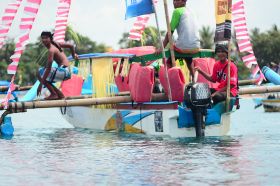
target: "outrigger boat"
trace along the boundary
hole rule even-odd
[[[100,130],[112,131],[116,130],[131,133],[144,133],[148,135],[179,137],[189,137],[205,135],[208,136],[222,136],[227,134],[230,128],[230,115],[233,110],[233,106],[236,99],[232,97],[230,111],[225,113],[225,103],[222,102],[210,108],[210,102],[203,105],[196,106],[192,109],[186,106],[187,100],[184,100],[184,93],[187,97],[187,92],[184,92],[186,84],[180,68],[176,67],[173,75],[170,68],[169,73],[170,82],[174,84],[171,87],[171,93],[178,97],[169,102],[167,96],[162,96],[162,101],[144,101],[139,98],[140,102],[132,99],[129,103],[122,103],[112,104],[108,107],[99,108],[95,106],[89,106],[67,107],[63,115],[65,119],[75,127],[88,128]],[[103,59],[111,61],[117,58],[123,61],[125,59],[132,63],[136,62],[144,64],[149,61],[153,61],[158,59],[162,56],[157,56],[153,54],[138,56],[132,55],[92,54],[80,55],[80,65],[83,66],[86,60],[92,65],[91,69],[95,68],[94,63]],[[161,95],[152,93],[154,79],[153,74],[154,69],[148,68],[144,66],[141,70],[145,69],[144,76],[139,75],[134,79],[134,86],[139,86],[140,94],[136,92],[135,98],[148,95],[149,99],[153,98],[153,95]],[[213,60],[209,57],[213,57],[213,51],[207,50],[203,50],[192,56],[197,58],[200,63],[196,63],[202,68],[210,70]],[[210,95],[207,89],[204,96],[202,93],[202,99],[210,99]],[[92,82],[93,90],[97,90],[96,80],[93,77]],[[176,57],[185,57],[190,55],[176,53]],[[133,76],[131,73],[127,85],[133,81]],[[132,64],[130,72],[136,74],[135,69]],[[166,56],[169,57],[170,53],[166,51]],[[119,96],[118,92],[114,92],[115,96]],[[117,83],[119,89],[122,89],[120,84]],[[198,91],[205,91],[202,89],[198,87]],[[94,92],[92,97],[98,97]],[[130,90],[131,95],[133,90]],[[138,70],[140,72],[140,65]],[[108,84],[108,82],[103,83]]]

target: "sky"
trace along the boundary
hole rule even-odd
[[[99,44],[102,43],[115,49],[118,49],[118,42],[121,38],[124,32],[129,32],[135,19],[125,20],[125,0],[72,0],[72,3],[68,23],[72,26],[74,30],[83,35],[88,37]],[[262,31],[270,29],[274,23],[280,27],[280,13],[279,9],[280,5],[280,0],[269,0],[265,1],[261,0],[244,0],[247,19],[247,25],[250,30],[257,27]],[[30,35],[31,39],[30,42],[34,42],[40,35],[41,31],[46,30],[54,30],[56,10],[58,4],[58,0],[42,0],[42,4]],[[196,14],[198,19],[199,27],[206,26],[210,26],[213,30],[215,27],[214,0],[188,0],[187,4]],[[159,0],[157,7],[160,29],[162,30],[166,30],[166,25],[164,11],[163,0]],[[19,34],[18,28],[19,18],[17,18],[10,30],[9,37],[14,38]],[[4,10],[8,4],[14,0],[0,0],[0,16],[2,17]],[[168,0],[169,14],[170,18],[173,8],[172,0]],[[156,26],[154,15],[152,15],[148,25]],[[22,13],[23,6],[21,6],[18,13]]]

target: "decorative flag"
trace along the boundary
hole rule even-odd
[[[242,57],[242,59],[246,67],[248,67],[251,71],[253,77],[257,77],[256,76],[258,73],[259,75],[257,82],[259,84],[263,81],[264,77],[264,76],[260,69],[253,51],[253,47],[250,41],[250,38],[249,33],[247,27],[245,12],[244,4],[243,0],[235,0],[232,6],[233,24],[235,29],[237,42],[240,53],[241,52],[246,54],[246,56]]]
[[[16,40],[16,47],[14,53],[10,58],[13,62],[7,67],[8,74],[13,74],[8,92],[5,98],[3,103],[5,108],[7,108],[7,105],[9,100],[11,96],[11,92],[13,91],[14,84],[13,84],[17,70],[18,64],[20,60],[20,58],[29,40],[29,35],[31,30],[37,14],[42,0],[26,0],[27,2],[24,8],[24,14],[22,18],[21,19],[19,27],[21,33]]]
[[[4,10],[4,14],[2,18],[1,17],[0,30],[0,50],[3,47],[4,43],[5,40],[12,24],[15,17],[22,1],[23,0],[14,0],[14,2],[8,4],[8,7]]]
[[[152,0],[126,0],[126,15],[125,17],[126,19],[143,15],[154,13],[153,5]]]
[[[17,37],[16,42],[16,47],[14,53],[10,58],[12,61],[12,62],[8,67],[8,74],[16,74],[18,64],[20,60],[20,58],[29,40],[29,35],[31,30],[37,14],[42,0],[27,0],[27,2],[24,8],[24,14],[22,18],[21,19],[19,27],[20,29],[21,34]]]
[[[216,15],[216,27],[215,38],[215,42],[225,41],[230,40],[231,36],[231,19],[232,15],[231,14],[232,0],[215,0],[215,4],[216,10],[215,9]]]
[[[54,40],[58,42],[64,42],[65,38],[65,34],[67,26],[67,22],[69,14],[71,2],[71,0],[59,0],[59,3],[56,16],[56,21],[54,35]]]
[[[137,40],[137,41],[141,40],[143,32],[144,32],[145,28],[150,17],[151,16],[147,15],[145,16],[141,16],[137,17],[137,18],[134,24],[133,23],[133,27],[130,31],[129,35],[129,39],[133,40]]]
[[[132,40],[140,41],[142,37],[142,35],[151,16],[151,14],[147,15],[139,16],[136,18],[135,24],[134,22],[133,27],[130,31],[129,34],[129,39]],[[153,0],[154,4],[154,5],[158,2],[157,0]]]

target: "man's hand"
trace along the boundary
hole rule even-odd
[[[77,60],[79,59],[78,54],[75,53],[74,55],[74,59]]]
[[[39,97],[41,95],[42,85],[41,83],[40,83],[37,89],[37,96]]]
[[[195,72],[196,70],[199,74],[201,71],[201,70],[199,66],[195,66],[194,69]]]

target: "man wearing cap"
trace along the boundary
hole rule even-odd
[[[219,84],[217,88],[213,89],[211,89],[212,97],[214,104],[226,100],[227,76],[228,77],[227,71],[228,59],[228,50],[226,46],[224,45],[216,45],[216,47],[215,52],[218,57],[218,61],[216,61],[215,66],[214,64],[212,75],[210,75],[199,68],[198,66],[194,68],[197,71],[201,74],[208,80],[214,83],[219,81]],[[237,81],[238,79],[237,73],[237,69],[236,65],[232,62],[230,64],[230,93],[232,97],[236,97],[238,93]]]

